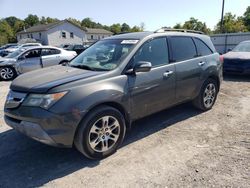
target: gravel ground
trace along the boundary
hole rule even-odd
[[[30,139],[7,127],[3,120],[3,106],[9,85],[8,81],[0,83],[0,187],[37,187],[41,186],[50,187],[152,187],[250,187],[250,78],[234,77],[227,77],[223,83],[217,102],[212,111],[201,113],[188,104],[181,105],[146,118],[134,123],[133,129],[128,133],[123,146],[112,156],[101,161],[92,161],[85,158],[74,149],[59,149],[44,145]]]

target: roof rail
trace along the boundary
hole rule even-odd
[[[163,28],[156,30],[154,33],[170,32],[180,32],[189,33],[204,34],[204,32],[192,30],[182,29],[175,29],[164,27]]]

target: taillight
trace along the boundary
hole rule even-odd
[[[220,55],[219,59],[222,64],[224,61],[224,56],[222,55]]]

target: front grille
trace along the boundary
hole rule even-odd
[[[11,109],[12,108],[16,108],[20,106],[20,103],[21,105],[27,95],[26,93],[17,92],[10,90],[10,91],[7,97],[5,105],[5,108]]]

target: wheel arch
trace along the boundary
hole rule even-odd
[[[205,80],[210,79],[212,79],[216,81],[218,88],[218,92],[220,89],[220,83],[221,85],[219,76],[215,75],[211,75]]]
[[[124,117],[126,129],[129,130],[131,127],[131,121],[129,113],[127,112],[125,107],[121,104],[117,102],[111,101],[107,101],[103,102],[96,104],[95,105],[90,107],[90,109],[88,109],[87,113],[83,115],[83,116],[78,124],[74,134],[74,139],[76,135],[80,126],[79,126],[88,115],[90,114],[96,109],[102,106],[107,106],[112,107],[119,111]]]

